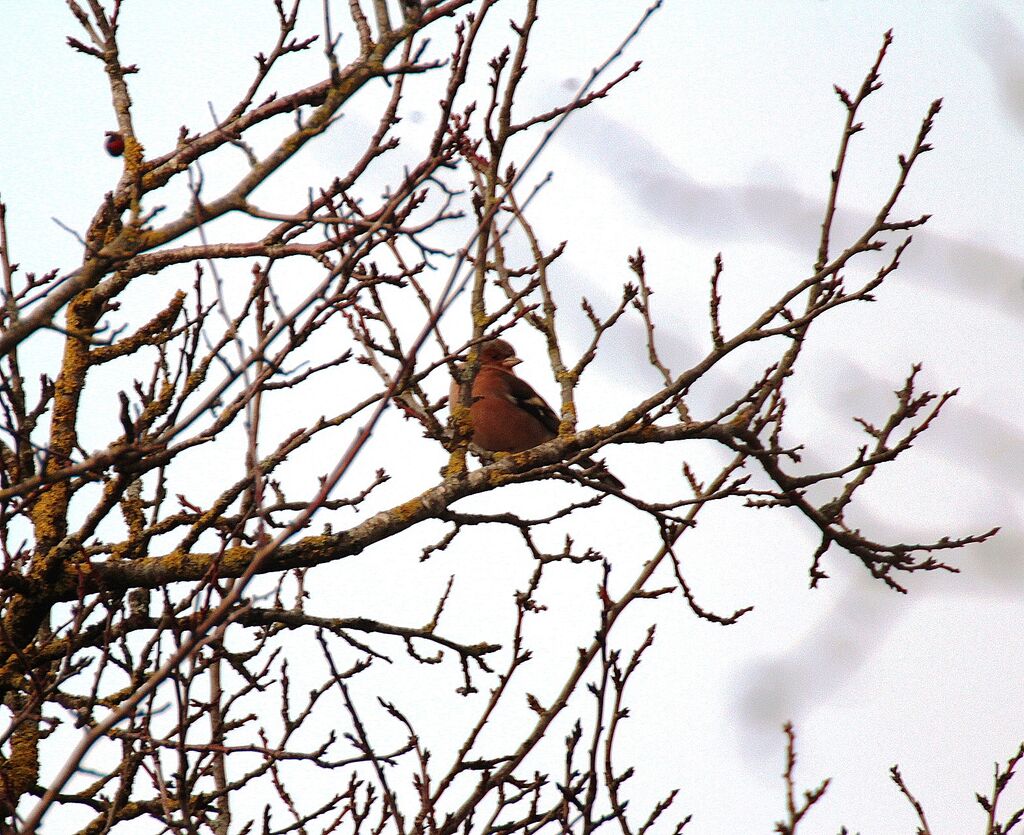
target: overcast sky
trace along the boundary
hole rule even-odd
[[[791,428],[821,460],[849,452],[861,436],[851,417],[882,418],[913,362],[924,362],[923,384],[933,390],[961,389],[941,420],[862,500],[855,522],[880,538],[920,541],[1003,526],[996,541],[956,556],[963,573],[913,576],[906,596],[887,591],[850,560],[830,557],[828,583],[809,591],[806,572],[815,543],[812,533],[793,519],[762,517],[708,525],[689,545],[689,580],[701,599],[724,613],[753,603],[755,611],[728,630],[699,622],[679,606],[665,608],[644,697],[636,696],[630,738],[651,801],[676,784],[695,833],[766,832],[783,813],[783,720],[798,725],[801,785],[833,777],[828,795],[807,821],[808,832],[911,833],[914,815],[887,777],[897,761],[937,833],[982,832],[984,816],[973,793],[990,791],[992,762],[1010,757],[1024,737],[1024,536],[1024,440],[1021,433],[1024,287],[1024,9],[1019,0],[992,3],[667,0],[624,59],[644,59],[643,70],[613,95],[570,121],[537,168],[556,175],[530,215],[545,244],[570,241],[557,270],[563,286],[610,305],[629,276],[625,258],[642,245],[672,325],[663,329],[669,361],[681,368],[707,334],[703,308],[689,309],[687,299],[701,298],[716,252],[724,256],[725,321],[737,325],[778,287],[809,272],[844,114],[831,86],[858,87],[889,27],[895,38],[854,148],[838,225],[849,234],[874,215],[932,99],[944,98],[928,154],[914,171],[900,214],[932,216],[876,304],[848,310],[815,337],[793,388]],[[0,197],[7,204],[12,247],[24,270],[71,269],[79,260],[78,244],[50,218],[81,230],[119,175],[119,163],[102,152],[103,132],[115,125],[101,67],[61,44],[76,24],[62,4],[5,0],[1,17],[6,36],[0,141]],[[130,80],[143,142],[152,156],[172,145],[179,125],[206,126],[209,101],[226,112],[273,27],[269,1],[127,0],[122,13],[123,58],[143,70]],[[523,107],[542,110],[562,100],[620,41],[645,4],[613,0],[549,0],[543,7]],[[641,336],[625,326],[617,355],[601,359],[601,385],[582,400],[583,424],[599,422],[638,385],[628,347]],[[329,160],[346,147],[343,139],[324,141],[261,196],[297,194],[333,175]],[[614,469],[629,485],[644,481],[644,454],[627,448],[608,454]],[[527,347],[525,370],[552,401],[557,389],[543,378],[542,354]],[[634,559],[628,538],[610,533],[609,558]],[[357,127],[372,116],[359,99],[347,118]],[[294,76],[313,81],[320,65],[314,55]],[[730,392],[728,378],[707,398]]]

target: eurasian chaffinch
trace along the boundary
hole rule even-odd
[[[509,343],[501,339],[494,339],[482,345],[479,358],[480,365],[472,385],[472,400],[470,408],[471,439],[474,444],[489,452],[520,452],[530,449],[556,437],[558,433],[559,417],[528,383],[516,376],[512,368],[522,362]],[[613,489],[623,489],[624,485],[608,471],[603,463],[586,457],[580,461],[581,465],[594,471],[591,476]],[[452,382],[449,401],[451,405],[458,402],[461,388],[457,382]]]
[[[108,154],[114,157],[119,157],[124,153],[125,147],[124,139],[122,134],[116,131],[107,131],[105,134],[106,138],[104,144],[105,149],[107,150]]]

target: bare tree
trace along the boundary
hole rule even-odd
[[[649,810],[629,807],[626,786],[636,767],[615,760],[616,736],[628,715],[626,689],[656,633],[622,647],[615,626],[645,601],[688,606],[694,616],[728,626],[748,609],[719,614],[702,605],[686,579],[679,544],[706,509],[724,502],[800,515],[820,534],[809,568],[812,586],[825,578],[825,560],[851,558],[894,591],[915,571],[954,570],[945,554],[994,534],[943,536],[930,543],[884,543],[846,523],[855,494],[879,468],[906,452],[953,395],[918,390],[915,367],[898,388],[891,414],[878,421],[860,420],[866,440],[844,465],[818,473],[801,464],[801,441],[784,430],[786,385],[813,330],[839,308],[874,298],[927,217],[900,216],[897,201],[927,142],[940,102],[932,104],[894,172],[891,192],[856,238],[836,241],[832,224],[861,105],[876,89],[889,35],[858,91],[836,90],[846,113],[813,268],[740,329],[723,325],[723,259],[716,258],[709,280],[706,353],[688,368],[670,368],[658,347],[652,278],[640,249],[629,260],[630,279],[608,311],[581,300],[591,328],[577,357],[566,350],[555,276],[563,246],[546,247],[529,220],[529,203],[545,179],[524,177],[560,121],[609,94],[639,68],[618,69],[619,49],[574,97],[544,113],[522,113],[520,98],[538,0],[367,0],[322,6],[320,32],[301,31],[298,1],[273,0],[279,35],[257,57],[251,84],[209,130],[183,127],[174,148],[145,149],[133,121],[130,67],[120,60],[117,24],[128,3],[67,0],[81,30],[67,42],[106,71],[117,126],[106,146],[125,162],[117,187],[103,198],[81,240],[81,263],[68,273],[21,274],[3,236],[4,328],[0,338],[2,597],[0,652],[6,725],[0,750],[0,803],[4,832],[35,832],[44,819],[81,832],[590,832],[607,822],[627,834],[666,826],[675,792]],[[362,570],[354,558],[373,549],[381,578],[404,570],[380,547],[416,531],[423,565],[482,531],[506,531],[533,564],[527,584],[515,590],[510,632],[468,634],[445,617],[458,572],[449,580],[427,623],[416,626],[383,588],[380,601],[337,600],[330,617],[314,612],[325,580],[342,589]],[[544,344],[560,394],[558,437],[524,452],[491,454],[471,446],[471,385],[484,341],[530,334]],[[309,194],[296,184],[289,206],[260,206],[253,193],[315,140],[331,133],[354,94],[366,90],[379,116],[360,151]],[[600,426],[579,425],[576,395],[610,333],[629,318],[647,335],[630,358],[655,370],[661,382],[617,407],[617,417]],[[640,484],[618,489],[586,462],[600,450],[650,444],[712,444],[729,456],[715,473],[686,465],[669,500],[654,501]],[[632,526],[655,531],[660,546],[631,568],[575,542],[609,502],[629,510]],[[589,642],[577,652],[540,618],[556,571],[597,592]],[[692,389],[715,378],[727,360],[764,344],[775,353],[738,398],[704,414],[687,406]],[[387,411],[404,416],[404,433],[438,452],[444,470],[358,468],[392,443],[381,421]],[[551,501],[543,515],[469,507],[466,500],[528,481]],[[415,722],[398,697],[411,687],[462,720],[454,738]],[[312,48],[323,50],[323,77],[299,89],[268,93],[283,64]],[[531,660],[544,649],[562,651],[554,698],[542,699],[523,688]],[[792,731],[786,775],[789,818],[777,831],[792,833],[826,786],[795,799]],[[400,144],[400,119],[415,108],[433,121],[425,142]],[[1020,754],[996,778],[988,833],[1009,832],[1020,812],[999,829],[995,803]],[[215,194],[204,174],[243,160],[245,169]],[[283,431],[280,417],[311,403],[321,416]],[[490,30],[507,33],[507,48],[481,56],[478,44]],[[61,356],[47,356],[43,337],[62,339]],[[220,239],[227,215],[246,231]],[[458,381],[456,402],[445,403],[450,377]]]

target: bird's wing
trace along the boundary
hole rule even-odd
[[[560,422],[558,416],[536,391],[525,381],[513,374],[506,372],[505,379],[509,394],[519,408],[530,414],[545,426],[553,435],[557,434]]]

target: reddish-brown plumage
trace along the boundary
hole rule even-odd
[[[105,148],[111,156],[118,157],[124,153],[125,147],[124,137],[118,132],[114,131],[106,131]]]
[[[554,438],[558,435],[559,418],[530,385],[515,374],[513,368],[521,362],[510,344],[499,338],[483,344],[480,353],[480,366],[472,386],[472,401],[470,407],[470,419],[473,443],[489,452],[523,452]],[[622,489],[622,483],[604,469],[604,465],[586,458],[581,462],[586,468],[596,467],[595,478],[616,489]],[[449,402],[456,403],[460,394],[459,385],[453,383]]]

